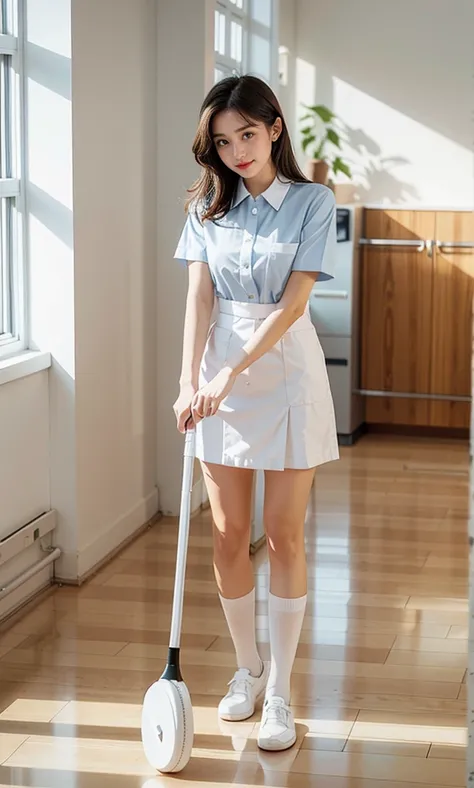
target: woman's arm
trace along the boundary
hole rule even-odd
[[[291,272],[284,292],[276,310],[267,317],[244,346],[238,357],[229,360],[228,367],[230,373],[235,377],[246,369],[274,346],[288,329],[304,312],[313,286],[318,276],[318,272],[305,272]]]
[[[228,364],[205,386],[194,394],[192,404],[193,418],[196,424],[201,418],[213,415],[217,412],[220,402],[229,394],[238,375],[273,347],[293,323],[303,314],[313,286],[318,276],[318,272],[302,272],[298,271],[291,273],[277,309],[266,318],[240,352],[237,357],[229,359]]]
[[[214,302],[214,288],[207,263],[193,262],[188,265],[189,277],[185,314],[182,355],[182,364],[180,380],[180,386],[191,385],[197,389],[200,365],[209,329]]]
[[[182,361],[180,379],[180,393],[174,407],[179,431],[184,432],[186,422],[190,414],[191,399],[198,388],[199,373],[200,365],[208,334],[214,303],[214,287],[207,263],[196,261],[188,265],[189,277],[185,313],[182,352]]]

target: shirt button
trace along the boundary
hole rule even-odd
[[[256,207],[252,209],[252,214],[255,215],[258,213],[258,209]]]
[[[249,299],[254,299],[254,295],[251,294],[247,297],[249,297]]]

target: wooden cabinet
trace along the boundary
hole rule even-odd
[[[474,219],[471,213],[396,210],[392,211],[366,210],[364,238],[375,239],[377,243],[362,247],[361,344],[361,388],[372,393],[366,400],[366,419],[369,423],[440,427],[469,427],[470,403],[451,398],[470,396],[472,331],[471,313],[473,294],[474,258],[473,249],[448,245],[454,243],[474,241]],[[399,245],[378,243],[383,240],[396,241]]]
[[[449,213],[439,212],[436,218],[436,239],[439,243],[433,259],[433,301],[430,393],[468,398],[471,394],[472,314],[474,291],[474,249],[467,247],[450,247],[449,243],[462,243],[474,240],[474,215],[470,212]],[[432,400],[430,404],[430,424],[436,426],[469,427],[470,407],[469,402]]]

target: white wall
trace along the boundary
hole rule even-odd
[[[377,0],[338,0],[296,0],[295,87],[293,100],[299,117],[301,113],[300,101],[326,103],[336,111],[350,128],[348,152],[358,184],[356,197],[365,202],[387,201],[470,207],[474,202],[472,135],[472,31],[474,27],[474,6],[470,0],[458,0],[453,6],[442,0],[401,0],[397,3],[382,3]],[[291,34],[283,14],[281,39]]]
[[[73,90],[75,286],[76,343],[76,434],[78,546],[80,575],[155,513],[158,507],[156,484],[156,223],[156,4],[154,0],[74,0],[72,18]]]
[[[158,37],[157,41],[158,105],[158,167],[157,254],[158,270],[156,303],[158,340],[158,382],[157,399],[158,421],[158,461],[157,474],[162,512],[166,514],[177,514],[179,510],[183,439],[177,431],[172,406],[178,393],[187,275],[186,269],[172,259],[185,218],[184,207],[186,191],[198,174],[198,168],[192,156],[191,145],[197,124],[199,108],[205,94],[213,82],[213,48],[212,27],[214,8],[214,0],[158,0]],[[196,463],[196,481],[198,490],[200,474]]]
[[[74,363],[74,264],[72,222],[72,178],[70,4],[68,0],[56,0],[54,11],[54,24],[51,24],[49,0],[26,0],[25,69],[26,129],[26,169],[25,173],[26,235],[28,258],[27,297],[30,346],[34,349],[52,351],[52,369],[0,385],[0,498],[2,502],[0,518],[0,536],[5,536],[51,508],[57,508],[58,532],[55,537],[63,549],[74,553],[76,549],[75,416]],[[43,571],[0,603],[0,618],[48,583],[52,572],[52,568]],[[39,545],[35,544],[0,568],[2,584],[8,582],[43,557]]]
[[[77,549],[76,485],[75,370],[75,327],[72,165],[71,23],[70,0],[56,0],[54,11],[54,24],[51,24],[51,7],[48,0],[28,0],[26,26],[27,41],[25,51],[27,117],[26,138],[27,143],[26,196],[27,201],[29,309],[30,344],[32,348],[51,352],[52,364],[49,375],[50,463],[51,506],[58,512],[57,540],[63,550],[74,554]],[[29,431],[18,437],[27,446]]]
[[[28,267],[28,309],[32,349],[51,351],[52,368],[48,371],[0,386],[0,466],[9,469],[0,479],[0,499],[7,499],[0,514],[1,532],[11,531],[49,508],[56,508],[58,525],[52,541],[64,551],[55,573],[66,580],[78,580],[158,511],[156,455],[157,451],[156,382],[157,335],[156,326],[156,73],[156,0],[73,0],[56,0],[27,0],[26,90],[27,106],[27,158],[26,183]],[[1,567],[1,583],[9,581],[41,557],[36,545]],[[0,604],[0,615],[48,581],[48,570]]]

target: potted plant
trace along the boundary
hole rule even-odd
[[[328,184],[330,170],[334,176],[341,172],[351,179],[352,175],[349,167],[337,152],[341,147],[341,140],[338,132],[334,127],[337,116],[330,109],[323,105],[313,105],[309,106],[304,104],[307,113],[300,118],[301,122],[305,121],[305,125],[301,130],[303,151],[309,156],[309,176],[313,182]],[[333,153],[331,147],[336,150]]]

